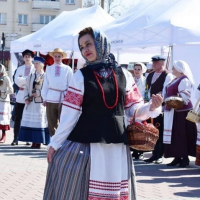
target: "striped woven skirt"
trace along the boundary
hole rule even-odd
[[[124,182],[122,182],[122,185],[118,187],[119,186],[114,185],[115,189],[110,192],[106,193],[102,187],[102,185],[91,185],[98,191],[102,190],[101,194],[97,193],[92,193],[92,196],[90,191],[95,190],[91,186],[90,175],[91,177],[91,151],[90,144],[86,144],[69,141],[67,140],[62,146],[61,148],[56,151],[52,161],[49,165],[47,173],[46,182],[43,200],[89,200],[87,199],[94,200],[136,200],[135,174],[131,156],[130,153],[129,148],[125,146],[127,159],[127,164],[121,165],[128,168],[126,169],[120,167],[121,171],[117,171],[119,167],[111,162],[107,163],[105,168],[109,167],[109,171],[117,172],[117,176],[119,176],[119,173],[124,174],[124,170],[128,172],[127,179],[127,185],[126,194],[123,186]],[[95,159],[99,159],[98,152],[95,156]],[[102,171],[104,169],[100,168],[94,170],[98,172],[98,170]],[[114,187],[110,185],[106,187]],[[111,179],[108,183],[113,181]],[[101,162],[101,160],[98,161]]]

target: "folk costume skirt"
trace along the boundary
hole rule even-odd
[[[184,111],[182,112],[174,112],[173,124],[172,129],[172,133],[171,144],[165,144],[165,150],[164,155],[166,158],[171,157],[181,158],[184,157],[191,156],[195,157],[196,155],[196,147],[197,129],[196,124],[187,120],[186,119],[186,118],[188,111]]]
[[[33,101],[28,105],[29,106],[25,105],[23,112],[20,130],[19,132],[19,136],[18,140],[21,141],[37,143],[49,144],[50,138],[48,127],[47,119],[46,114],[46,108],[41,104],[43,103],[36,103]]]
[[[136,200],[135,174],[129,147],[123,144],[106,144],[98,143],[86,144],[74,142],[67,140],[60,149],[56,151],[52,161],[49,165],[47,173],[46,183],[43,200],[57,200],[55,199],[64,200]]]
[[[196,159],[195,164],[199,166],[200,166],[200,123],[198,123],[197,139],[196,146]]]
[[[6,102],[0,101],[0,130],[6,130],[4,131],[10,130],[10,123],[11,113],[11,109],[10,102]]]

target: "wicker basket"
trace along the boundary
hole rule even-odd
[[[200,107],[199,106],[200,102],[200,98],[199,98],[196,103],[194,109],[188,112],[186,119],[192,122],[196,123],[200,122]]]
[[[182,108],[184,104],[184,102],[182,98],[174,96],[170,97],[169,97],[165,99],[165,102],[166,104],[169,108],[178,109]]]
[[[147,125],[140,124],[136,125],[135,122],[133,124],[128,126],[127,129],[127,134],[129,142],[129,146],[137,150],[144,151],[152,151],[154,148],[159,136],[159,131],[153,124],[149,123],[145,124]]]

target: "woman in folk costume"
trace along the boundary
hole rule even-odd
[[[147,68],[146,67],[143,63],[135,63],[134,66],[134,79],[137,86],[144,100],[145,97],[146,77],[142,75],[146,72]]]
[[[194,84],[192,73],[187,63],[181,60],[179,60],[174,62],[173,69],[173,73],[176,77],[171,83],[167,85],[166,90],[165,98],[172,96],[178,96],[182,98],[184,102],[184,104],[182,108],[174,110],[169,108],[170,107],[165,106],[164,115],[164,128],[163,141],[165,144],[165,150],[164,155],[166,158],[170,157],[174,157],[174,160],[170,163],[166,165],[170,166],[174,166],[179,164],[180,167],[185,167],[189,164],[189,160],[188,156],[194,156],[195,158],[196,152],[196,145],[197,131],[196,124],[187,120],[186,119],[187,114],[193,107],[191,101],[191,92],[193,88]]]
[[[161,111],[161,106],[162,99],[160,95],[153,95],[151,103],[144,104],[141,96],[135,84],[132,76],[127,70],[117,66],[113,56],[110,52],[110,45],[106,37],[100,32],[89,27],[84,29],[80,32],[78,41],[80,50],[86,62],[86,67],[76,71],[72,79],[63,103],[61,115],[61,120],[55,134],[51,139],[47,156],[49,164],[47,175],[46,185],[44,193],[44,200],[53,200],[57,199],[62,200],[97,200],[126,199],[133,200],[137,199],[135,185],[135,175],[124,125],[124,111],[129,116],[133,116],[136,109],[138,107],[137,118],[143,120],[151,116],[157,116]]]
[[[198,122],[197,127],[197,135],[196,150],[196,159],[195,164],[199,166],[200,166],[200,122]],[[200,97],[200,83],[199,85],[196,92],[196,98],[199,99]],[[200,113],[199,114],[200,116]]]
[[[131,71],[133,75],[134,80],[139,90],[141,95],[142,95],[143,99],[145,99],[145,93],[146,77],[143,76],[143,75],[146,71],[147,70],[146,66],[142,63],[135,63],[133,67],[133,71]],[[143,152],[141,151],[133,150],[132,158],[133,156],[136,159],[140,159],[138,158],[142,159],[143,157]]]
[[[43,104],[43,100],[41,96],[41,90],[44,78],[44,73],[43,69],[44,65],[44,59],[40,57],[34,57],[34,62],[35,72],[30,74],[27,79],[25,91],[25,105],[23,113],[20,131],[19,136],[19,140],[21,141],[32,142],[32,144],[31,148],[40,148],[42,142],[44,144],[48,144],[50,139],[49,132],[47,127],[46,108]]]
[[[10,121],[11,113],[10,98],[9,94],[13,93],[13,90],[11,82],[6,72],[4,65],[0,64],[0,130],[2,130],[2,135],[0,139],[0,143],[4,143],[6,140],[6,131],[9,130],[10,130]]]

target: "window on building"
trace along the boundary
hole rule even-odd
[[[7,22],[7,14],[3,13],[0,13],[0,24],[6,24]]]
[[[20,2],[28,2],[30,0],[17,0]]]
[[[51,16],[47,15],[40,15],[40,24],[47,24],[51,21],[57,16],[54,15]]]
[[[28,23],[28,15],[20,14],[18,16],[18,24],[22,24],[27,25]]]
[[[66,0],[66,4],[75,4],[75,0]]]

